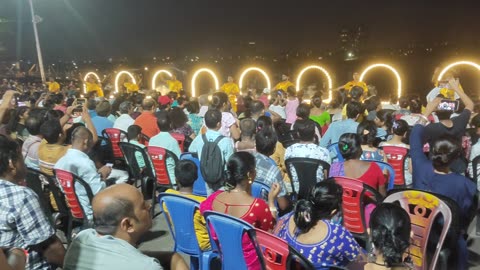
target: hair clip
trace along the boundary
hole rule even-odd
[[[393,126],[394,129],[397,129],[399,127],[399,123],[396,121],[394,121]]]
[[[344,144],[342,147],[342,150],[346,151],[346,149],[347,151],[349,147],[348,144]]]

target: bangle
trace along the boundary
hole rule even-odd
[[[278,211],[275,207],[270,207],[269,210],[270,208],[270,212],[275,213],[279,212]]]

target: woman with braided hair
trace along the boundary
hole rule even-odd
[[[336,183],[332,178],[324,181],[317,183],[311,191],[307,199],[303,199],[298,201],[293,212],[287,214],[280,219],[276,228],[274,231],[279,237],[284,239],[292,246],[312,262],[316,269],[329,269],[325,266],[346,266],[350,261],[354,261],[360,252],[361,248],[350,233],[335,218],[340,215],[342,200],[342,187]]]

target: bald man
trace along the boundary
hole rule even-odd
[[[143,111],[135,120],[134,124],[139,126],[142,128],[142,132],[150,138],[158,134],[160,131],[157,124],[157,119],[155,115],[154,114],[156,110],[156,103],[153,99],[149,98],[146,98],[142,103],[142,107]]]
[[[136,249],[139,239],[152,228],[150,213],[151,204],[144,201],[142,194],[133,186],[126,184],[118,184],[105,189],[97,194],[92,201],[94,221],[94,229],[88,229],[80,232],[70,245],[65,258],[64,269],[88,270],[113,269],[119,270],[142,269],[148,270],[171,269],[189,269],[181,256],[171,252],[159,252],[153,256],[147,256]]]

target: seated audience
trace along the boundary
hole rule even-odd
[[[26,253],[24,249],[16,248],[12,248],[7,250],[0,249],[0,269],[5,270],[24,270],[26,265],[27,260]]]
[[[328,112],[322,108],[322,99],[321,95],[317,93],[312,98],[311,102],[312,108],[310,112],[309,118],[317,123],[322,127],[329,124],[330,122],[330,116],[329,112]]]
[[[141,127],[144,134],[150,138],[158,134],[160,131],[157,124],[157,119],[154,113],[156,110],[156,104],[154,100],[150,98],[151,99],[147,99],[143,100],[142,105],[143,112],[136,118],[134,124],[139,126]]]
[[[254,153],[256,150],[255,144],[256,126],[255,120],[250,118],[246,118],[240,121],[240,123],[241,139],[235,143],[235,150],[238,151],[245,151],[247,152]]]
[[[0,135],[0,195],[0,226],[1,230],[0,245],[3,249],[7,249],[19,247],[28,249],[27,269],[48,269],[62,267],[64,258],[65,250],[61,242],[55,235],[55,230],[52,226],[49,218],[41,207],[37,195],[30,189],[24,186],[24,181],[26,174],[26,169],[20,149],[16,142],[3,135]]]
[[[151,138],[149,142],[149,146],[154,146],[161,147],[172,152],[178,159],[181,155],[181,151],[177,140],[172,137],[170,133],[171,129],[171,122],[168,111],[161,111],[157,113],[157,124],[160,131],[158,134]],[[175,184],[175,163],[173,158],[167,158],[166,162],[168,173],[173,184]]]
[[[330,153],[327,149],[316,144],[314,139],[315,133],[315,129],[316,125],[313,121],[309,119],[303,120],[297,120],[294,125],[293,128],[299,138],[298,142],[290,146],[286,149],[285,156],[285,160],[292,158],[309,158],[323,161],[329,164],[331,163]],[[317,170],[317,181],[322,181],[328,175],[324,168],[323,168],[321,164]],[[292,167],[290,169],[292,173],[292,180],[295,186],[295,189],[298,193],[299,187],[299,181],[296,170]]]
[[[67,150],[71,147],[63,145],[61,137],[62,135],[62,128],[58,120],[49,120],[44,122],[40,128],[40,133],[44,139],[39,146],[38,153],[40,170],[48,175],[53,176],[53,168],[57,161],[66,154]]]
[[[370,251],[368,263],[364,267],[365,270],[380,269],[392,269],[405,270],[412,269],[412,263],[407,251],[410,246],[411,228],[410,218],[406,211],[398,205],[390,203],[382,203],[372,212],[369,224],[370,229],[369,233],[371,238],[372,244],[375,248]]]
[[[193,161],[189,160],[180,160],[175,169],[175,173],[177,185],[177,190],[170,189],[166,190],[166,193],[171,193],[181,195],[189,198],[199,202],[199,203],[203,202],[206,198],[201,196],[193,195],[193,186],[195,181],[198,177],[198,169],[196,165]],[[210,241],[207,229],[205,220],[200,212],[196,212],[194,216],[194,225],[197,238],[199,245],[202,250],[206,250],[210,249]],[[169,210],[166,210],[167,215]]]
[[[30,134],[24,142],[22,146],[22,154],[25,160],[25,165],[30,168],[34,169],[39,170],[39,166],[38,151],[40,144],[43,138],[40,133],[40,128],[43,123],[44,114],[39,112],[41,110],[37,109],[38,113],[34,114],[31,113],[27,119],[25,124],[28,132]]]
[[[119,110],[121,115],[115,120],[113,127],[124,131],[127,132],[128,127],[132,125],[133,125],[135,120],[130,116],[133,112],[134,107],[130,101],[123,101],[119,106]]]
[[[186,137],[191,137],[189,138],[194,139],[196,135],[192,128],[191,128],[189,124],[187,124],[188,120],[187,116],[184,112],[182,108],[178,107],[173,107],[169,112],[169,117],[171,120],[172,130],[171,132],[182,134]]]
[[[339,146],[340,152],[345,161],[343,162],[336,162],[332,164],[329,175],[330,177],[341,176],[357,179],[376,189],[382,196],[386,196],[386,186],[387,182],[381,169],[375,162],[371,162],[360,160],[362,154],[361,141],[359,134],[348,133],[343,135],[340,137]]]
[[[202,214],[206,211],[215,211],[227,214],[242,219],[257,228],[267,231],[272,230],[274,225],[274,215],[276,216],[276,211],[274,201],[280,191],[280,186],[276,183],[272,185],[269,195],[267,203],[261,199],[255,198],[251,196],[251,186],[256,176],[255,163],[255,158],[250,153],[244,152],[237,152],[230,157],[227,163],[227,172],[226,191],[219,190],[208,197],[205,201],[200,204],[200,210]],[[243,254],[247,263],[248,269],[261,269],[259,261],[253,245],[250,241],[248,236],[244,235],[242,242],[243,248]],[[216,235],[212,237],[216,240]]]
[[[359,255],[361,248],[349,231],[336,221],[334,219],[341,210],[342,198],[342,187],[337,184],[331,179],[317,183],[310,193],[309,198],[298,201],[295,207],[294,211],[284,216],[279,220],[275,230],[275,234],[284,239],[310,261],[312,262],[316,269],[325,269],[325,265],[345,266]]]
[[[203,123],[203,117],[199,116],[199,105],[198,101],[191,101],[186,104],[185,108],[188,113],[187,115],[188,117],[188,122],[187,122],[193,130],[196,136],[198,136],[202,127]]]
[[[379,140],[377,140],[377,127],[373,121],[366,120],[359,124],[357,128],[357,133],[360,137],[361,141],[362,154],[359,160],[367,160],[384,161],[385,157],[383,151],[377,147]]]
[[[331,124],[320,141],[320,146],[325,147],[333,143],[337,143],[341,135],[347,133],[356,133],[358,124],[356,121],[359,116],[363,113],[364,109],[362,104],[354,101],[347,104],[346,107],[346,111],[347,119],[335,122]]]
[[[65,259],[64,270],[85,269],[85,270],[108,269],[128,270],[133,269],[149,269],[153,270],[168,269],[189,269],[181,255],[170,252],[150,252],[141,252],[136,248],[140,238],[152,228],[152,220],[150,214],[151,205],[144,200],[142,194],[133,186],[126,184],[120,184],[108,188],[97,194],[92,202],[94,229],[87,229],[79,233],[69,246]]]
[[[221,127],[219,131],[221,135],[232,138],[237,141],[240,137],[240,131],[237,124],[237,120],[234,115],[230,112],[231,108],[231,105],[228,98],[228,95],[223,92],[215,92],[212,96],[211,109],[219,110],[222,114]]]
[[[96,111],[97,115],[94,117],[92,117],[92,122],[95,127],[98,136],[102,136],[102,133],[104,129],[108,128],[112,128],[114,124],[111,120],[107,119],[110,114],[111,108],[109,101],[105,100],[100,102],[99,102],[96,107]]]

